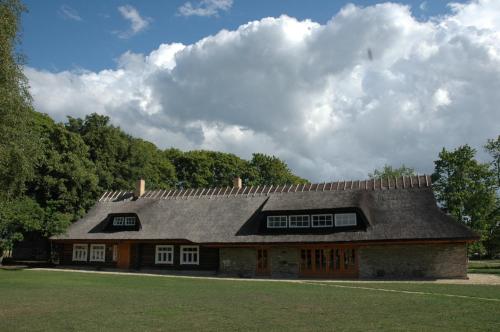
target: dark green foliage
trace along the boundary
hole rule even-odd
[[[371,179],[392,178],[404,176],[411,176],[416,175],[416,174],[413,168],[406,167],[404,164],[401,167],[397,168],[393,168],[393,167],[389,165],[385,165],[382,169],[382,170],[375,169],[373,173],[369,173],[369,178]]]
[[[37,113],[34,117],[36,121],[36,126],[42,146],[43,155],[35,170],[35,177],[28,185],[27,194],[33,197],[46,209],[49,214],[59,213],[67,215],[69,220],[73,220],[82,215],[94,203],[99,192],[95,166],[89,158],[89,149],[79,135],[68,131],[63,125],[54,123],[48,116]]]
[[[11,199],[4,199],[0,200],[0,249],[11,248],[14,242],[23,239],[23,233],[30,231],[42,231],[42,229],[45,217],[43,209],[31,198],[23,197],[25,198]]]
[[[133,189],[137,178],[144,178],[150,188],[168,188],[176,185],[175,169],[167,156],[153,144],[126,134],[120,128],[110,125],[109,117],[93,113],[84,119],[75,119],[70,117],[66,126],[68,130],[81,136],[84,142],[88,146],[91,160],[95,165],[101,190],[112,190]]]
[[[500,135],[495,139],[489,139],[484,147],[487,152],[489,153],[492,158],[492,162],[491,163],[493,170],[495,173],[497,177],[497,186],[500,190]]]
[[[170,149],[165,152],[175,166],[179,187],[185,188],[206,187],[218,187],[233,186],[232,180],[236,177],[241,177],[244,185],[263,185],[294,184],[307,182],[306,180],[294,175],[283,161],[273,156],[269,156],[262,154],[254,154],[252,160],[248,161],[242,159],[232,154],[219,152],[199,150],[185,152],[175,149]]]
[[[458,220],[466,223],[480,234],[483,242],[475,244],[470,248],[476,252],[481,252],[485,243],[490,240],[492,231],[496,226],[498,214],[496,191],[496,178],[488,164],[478,162],[475,158],[476,151],[467,144],[452,151],[442,150],[439,155],[439,160],[435,161],[435,171],[432,177],[436,198],[443,208]]]

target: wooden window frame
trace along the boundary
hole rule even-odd
[[[333,227],[334,225],[334,219],[333,214],[313,214],[315,215],[311,215],[311,227],[316,228],[326,228]],[[325,225],[316,225],[314,224],[315,222],[314,218],[317,217],[328,217],[326,216],[330,216],[331,220],[330,219],[330,223],[328,226],[326,223],[327,220],[325,218]],[[317,222],[319,221],[318,219]]]
[[[88,258],[88,244],[76,243],[74,245],[73,243],[72,261],[87,262]],[[84,252],[84,258],[78,258],[77,252]],[[78,247],[82,247],[80,249],[76,248]],[[84,251],[83,249],[84,246]]]
[[[267,216],[267,228],[275,228],[273,229],[280,228],[287,228],[288,226],[288,216],[284,215],[275,215],[271,216]],[[285,223],[284,226],[281,225],[276,226],[272,224],[276,222],[281,224],[283,222]],[[282,220],[270,220],[274,218],[279,218]],[[285,218],[284,219],[284,220],[281,219]]]
[[[335,215],[335,227],[350,227],[357,226],[357,214],[355,213],[338,213],[336,214]],[[337,217],[341,217],[342,216],[354,216],[354,221],[353,225],[352,223],[346,224],[338,222]]]
[[[155,248],[155,264],[173,264],[174,262],[174,246],[172,245],[156,245]],[[165,254],[166,260],[160,260],[158,256],[158,254],[161,252],[159,251],[165,249],[169,249],[165,251],[160,251]],[[170,259],[167,258],[171,257],[170,258]]]
[[[200,257],[200,250],[199,246],[195,246],[189,245],[191,246],[181,246],[180,249],[180,264],[183,265],[199,265]],[[196,255],[196,261],[192,260],[185,260],[184,258],[184,254],[187,253],[185,254],[191,253],[195,253]],[[185,252],[186,248],[187,249],[196,249],[196,251],[191,251]]]
[[[105,262],[106,254],[106,245],[104,244],[91,244],[90,246],[89,257],[89,261],[92,262]],[[94,250],[95,251],[100,251],[102,250],[102,260],[101,258],[97,259],[93,257]],[[98,247],[102,247],[102,249],[101,249]]]
[[[309,228],[311,224],[311,220],[310,215],[289,215],[288,218],[288,227],[291,228]],[[302,220],[298,221],[296,220],[294,221],[290,219],[294,218],[296,217],[307,217],[307,220]],[[307,225],[305,226],[302,225],[298,226],[296,225],[292,225],[293,222],[298,222],[300,223],[307,222]]]

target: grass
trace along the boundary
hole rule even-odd
[[[500,275],[500,260],[479,260],[477,261],[469,261],[469,265],[468,270],[469,273],[480,273],[493,274]]]
[[[252,330],[280,331],[341,330],[365,331],[369,330],[446,331],[464,331],[469,330],[500,331],[500,286],[474,285],[453,285],[418,283],[301,283],[216,280],[117,275],[25,270],[11,271],[0,271],[0,331],[85,331],[108,330],[112,331],[191,330],[243,331]]]

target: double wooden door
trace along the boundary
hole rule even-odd
[[[332,277],[356,278],[358,275],[358,265],[357,248],[351,247],[306,247],[300,249],[300,272],[301,276]]]

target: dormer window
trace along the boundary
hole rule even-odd
[[[130,217],[125,217],[125,226],[134,226],[136,222],[136,218],[132,216]]]
[[[287,228],[287,216],[268,216],[267,219],[267,227],[270,228]]]
[[[125,221],[125,217],[114,217],[113,220],[113,226],[124,226]]]
[[[336,227],[355,226],[357,225],[356,213],[341,213],[339,214],[335,214],[335,225]]]
[[[289,217],[289,227],[292,228],[308,228],[310,225],[309,215],[292,215],[290,216]]]
[[[134,216],[116,216],[114,217],[113,218],[113,226],[135,226],[136,224],[136,217]]]
[[[325,227],[332,227],[333,225],[333,215],[331,214],[320,214],[316,215],[312,215],[312,227],[318,227],[316,228]]]

